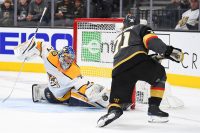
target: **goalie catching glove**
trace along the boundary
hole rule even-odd
[[[35,56],[40,54],[39,50],[36,49],[36,46],[35,37],[32,37],[31,39],[21,44],[20,44],[14,48],[14,54],[20,59],[24,59],[28,60]]]
[[[167,49],[165,53],[164,57],[169,59],[178,63],[182,62],[184,58],[184,55],[181,49],[175,48],[171,46],[167,46]]]

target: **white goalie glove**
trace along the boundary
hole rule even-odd
[[[29,60],[33,57],[40,54],[39,50],[36,49],[36,46],[35,37],[32,37],[31,39],[21,44],[20,44],[14,48],[14,53],[16,57],[17,55],[17,58],[21,59],[25,60],[23,59]]]
[[[95,84],[90,84],[85,93],[86,96],[90,102],[95,102],[101,99],[108,99],[108,98],[110,91],[102,86],[103,85]]]

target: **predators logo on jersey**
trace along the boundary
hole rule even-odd
[[[59,88],[60,86],[56,77],[48,73],[47,73],[49,78],[49,82],[51,86],[51,87],[55,88]]]

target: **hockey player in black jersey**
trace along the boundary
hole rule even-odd
[[[169,59],[178,63],[183,60],[183,54],[181,49],[176,48],[167,45],[154,33],[150,27],[141,24],[133,25],[134,20],[131,20],[131,17],[126,17],[123,22],[124,26],[124,29],[121,34],[119,34],[115,41],[115,50],[116,52],[114,58],[114,67],[112,73],[112,80],[111,91],[108,109],[108,113],[100,118],[97,123],[97,127],[103,127],[107,125],[118,118],[123,114],[123,109],[124,105],[130,105],[132,93],[135,85],[138,80],[142,80],[148,82],[151,86],[151,93],[150,91],[151,96],[148,102],[149,105],[148,110],[149,122],[167,122],[169,114],[159,109],[160,104],[165,90],[166,74],[164,67],[159,63],[153,59],[148,55],[148,51],[151,50],[159,54],[160,57]]]

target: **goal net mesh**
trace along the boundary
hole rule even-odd
[[[93,19],[76,19],[74,25],[74,35],[76,40],[74,40],[76,52],[76,56],[77,56],[76,60],[79,66],[81,67],[83,75],[99,77],[102,77],[111,78],[111,74],[113,63],[113,55],[115,50],[114,47],[114,40],[119,33],[119,27],[122,26],[122,19],[103,19],[99,20]]]

